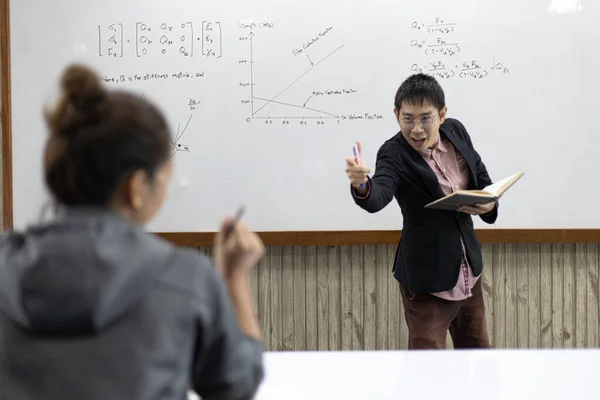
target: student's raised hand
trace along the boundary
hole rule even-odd
[[[360,188],[360,185],[365,183],[368,181],[367,176],[370,172],[370,169],[364,165],[364,160],[362,154],[362,147],[360,142],[356,142],[358,149],[358,156],[350,157],[346,158],[346,168],[345,170],[350,181],[353,187],[357,189]]]
[[[495,203],[490,203],[486,204],[476,204],[471,206],[467,205],[458,207],[458,211],[469,214],[473,215],[477,215],[486,214],[492,211],[495,206]]]
[[[260,238],[256,233],[249,231],[246,225],[240,222],[234,223],[233,218],[228,218],[223,221],[220,230],[215,238],[214,249],[214,261],[218,269],[225,278],[245,277],[248,270],[255,266],[265,253],[265,248]]]

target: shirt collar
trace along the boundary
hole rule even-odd
[[[448,150],[446,141],[442,135],[440,133],[437,145],[432,149],[428,149],[430,148],[418,152],[424,157],[428,157],[429,158],[433,156],[433,151],[439,152],[446,153]]]

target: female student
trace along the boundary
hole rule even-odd
[[[156,107],[132,94],[103,88],[98,77],[86,67],[74,65],[67,68],[62,78],[62,98],[55,109],[46,115],[49,131],[44,157],[45,182],[62,213],[52,222],[9,234],[0,241],[0,391],[1,398],[25,400],[85,400],[184,399],[190,388],[206,399],[251,399],[263,377],[261,332],[252,310],[247,274],[265,252],[259,238],[242,224],[226,219],[216,237],[213,250],[215,266],[198,252],[179,248],[145,231],[142,226],[151,220],[163,205],[172,171],[170,133],[163,115]]]

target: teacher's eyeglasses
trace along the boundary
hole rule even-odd
[[[408,129],[413,129],[417,122],[423,129],[428,129],[432,127],[435,120],[437,119],[438,115],[428,115],[430,116],[425,116],[419,119],[417,119],[408,116],[404,116],[400,118],[400,122],[402,126]]]

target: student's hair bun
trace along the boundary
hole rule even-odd
[[[76,109],[83,111],[88,107],[96,105],[104,96],[104,90],[101,84],[100,78],[91,69],[82,65],[76,64],[68,67],[64,72],[61,81],[61,87],[65,96]]]
[[[46,115],[52,135],[68,139],[80,134],[99,120],[101,112],[101,107],[107,96],[106,92],[102,85],[100,78],[91,68],[78,64],[73,64],[66,68],[60,80],[60,86],[62,93],[62,98],[55,109]]]
[[[133,92],[106,88],[98,74],[88,67],[80,64],[73,64],[66,68],[59,81],[60,95],[58,103],[45,112],[49,135],[44,153],[44,169],[45,183],[57,204],[68,207],[75,206],[109,207],[125,179],[129,179],[134,171],[143,170],[153,179],[155,173],[172,155],[172,139],[165,116],[157,107]]]

